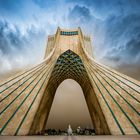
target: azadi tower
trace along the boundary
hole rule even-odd
[[[97,62],[93,57],[90,37],[84,35],[80,28],[73,30],[66,30],[58,28],[56,34],[48,37],[48,41],[44,58],[41,63],[36,66],[16,75],[5,80],[0,83],[0,135],[30,135],[39,133],[44,131],[49,113],[53,100],[56,90],[60,83],[64,80],[69,78],[73,79],[79,83],[83,91],[85,97],[92,121],[96,134],[115,135],[136,134],[140,134],[140,82],[103,65]]]

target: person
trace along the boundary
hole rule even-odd
[[[68,135],[72,135],[73,133],[70,123],[67,130]]]
[[[77,131],[77,134],[80,134],[81,128],[80,126],[79,126],[76,131]]]

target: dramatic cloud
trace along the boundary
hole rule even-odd
[[[63,28],[73,28],[79,26],[88,34],[93,38],[94,54],[96,59],[104,64],[108,65],[125,73],[140,80],[140,77],[138,76],[133,76],[132,72],[129,74],[129,71],[132,71],[136,74],[139,68],[140,64],[140,9],[140,0],[126,0],[128,1],[118,0],[113,1],[111,0],[69,0],[46,0],[12,0],[1,0],[0,3],[0,64],[1,68],[0,70],[0,74],[4,74],[5,72],[13,69],[14,68],[20,68],[28,65],[29,64],[34,64],[37,60],[40,61],[43,57],[43,53],[45,48],[45,44],[47,35],[55,33],[57,27],[59,26]],[[35,50],[33,55],[32,50]]]
[[[9,23],[6,21],[0,21],[0,65],[1,67],[0,72],[3,76],[3,74],[14,69],[19,69],[25,67],[25,66],[40,62],[43,56],[42,55],[44,54],[43,49],[45,46],[44,41],[44,34],[46,33],[37,30],[36,28],[32,26],[31,28],[27,29],[25,34],[23,35],[18,27]]]
[[[91,20],[92,16],[91,17],[90,10],[89,9],[83,6],[83,7],[76,5],[71,11],[69,15],[69,18],[74,19],[72,18],[76,19],[74,20],[79,19],[79,21],[83,23],[83,22],[87,22],[87,20]]]
[[[133,68],[133,72],[135,73],[140,66],[140,24],[140,15],[136,14],[132,14],[125,16],[109,17],[107,20],[105,27],[105,42],[103,43],[107,42],[107,45],[105,45],[105,52],[106,52],[102,58],[102,61],[105,61],[111,66],[118,69],[120,67],[121,69],[125,69],[126,64],[127,65],[126,70],[124,71],[126,71]],[[139,78],[135,76],[133,76],[136,78]],[[130,67],[130,68],[128,67],[129,65]],[[131,72],[130,76],[132,74]]]

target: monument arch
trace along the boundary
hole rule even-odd
[[[93,49],[91,43],[91,38],[83,34],[80,28],[71,30],[58,28],[56,34],[48,36],[48,39],[44,59],[41,63],[37,65],[30,69],[24,71],[6,79],[0,83],[0,135],[27,135],[36,134],[43,131],[45,126],[44,125],[47,120],[56,89],[61,82],[67,78],[71,78],[77,81],[81,86],[83,90],[93,124],[95,128],[96,134],[110,134],[115,135],[136,134],[140,134],[140,82],[132,78],[118,72],[97,62],[93,56]]]

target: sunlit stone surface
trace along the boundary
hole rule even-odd
[[[83,35],[80,28],[73,30],[65,30],[58,28],[56,34],[48,37],[48,43],[46,49],[44,60],[38,65],[22,73],[19,73],[15,76],[5,80],[0,83],[0,135],[30,135],[34,134],[43,133],[47,120],[54,96],[57,88],[62,81],[69,78],[73,79],[79,83],[83,91],[88,107],[92,121],[96,134],[110,134],[114,135],[135,134],[140,134],[140,82],[116,71],[100,64],[93,58],[91,44],[90,37]],[[62,138],[67,140],[67,137]]]

